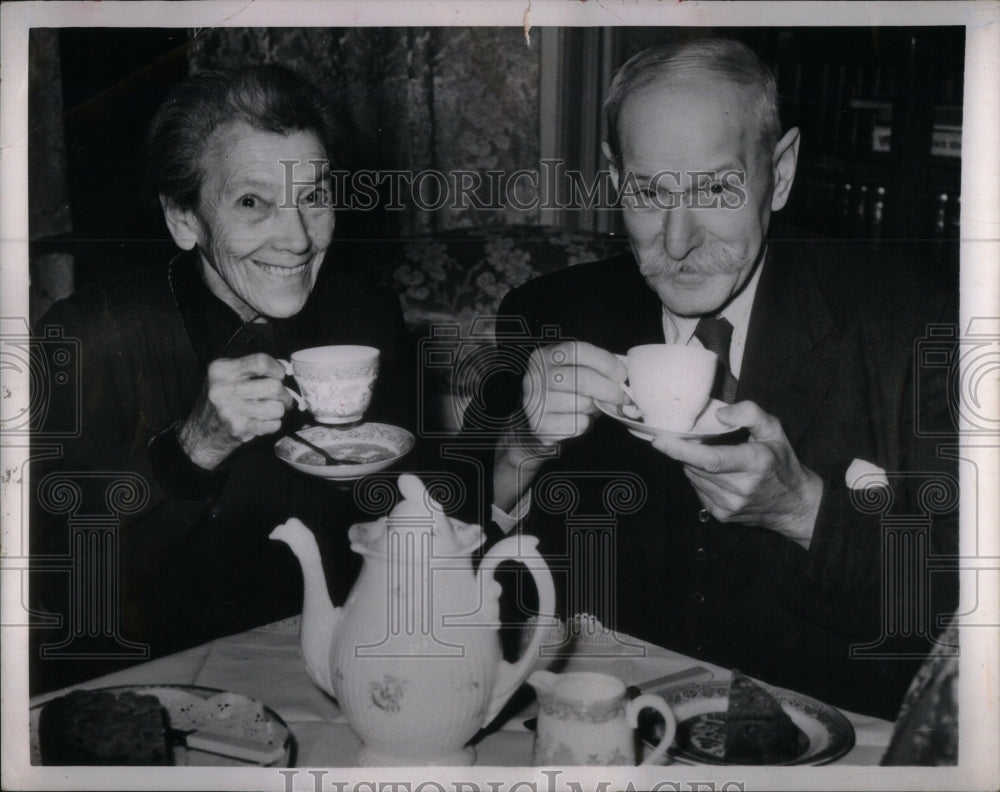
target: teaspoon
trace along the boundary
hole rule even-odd
[[[294,440],[302,444],[321,455],[327,465],[342,465],[351,463],[334,458],[328,451],[304,438],[296,432],[292,432],[290,436]]]

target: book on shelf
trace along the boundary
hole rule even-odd
[[[961,158],[962,120],[962,110],[961,106],[937,105],[934,109],[931,148],[931,155],[937,157],[946,157]]]
[[[891,152],[893,104],[889,101],[877,99],[862,99],[856,98],[849,101],[850,128],[850,141],[859,153],[887,154]]]

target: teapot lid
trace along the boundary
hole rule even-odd
[[[432,497],[421,480],[415,475],[404,473],[399,476],[398,485],[402,498],[386,516],[374,521],[354,525],[348,530],[354,551],[364,554],[386,554],[389,533],[412,534],[417,535],[430,534],[434,554],[447,556],[468,555],[485,541],[485,535],[480,525],[466,523],[447,517],[442,506]]]

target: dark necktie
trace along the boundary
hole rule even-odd
[[[730,404],[735,401],[738,382],[731,372],[729,359],[730,355],[730,347],[733,328],[730,322],[724,318],[713,318],[703,317],[699,321],[694,332],[695,336],[707,350],[716,353],[719,359],[719,372],[711,396]]]

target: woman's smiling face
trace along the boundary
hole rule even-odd
[[[200,254],[203,277],[214,293],[246,319],[259,315],[278,318],[296,315],[307,301],[333,236],[335,221],[330,198],[327,155],[318,137],[310,131],[296,131],[286,134],[259,130],[243,122],[232,122],[215,129],[201,159],[203,177],[198,206],[186,212]]]

